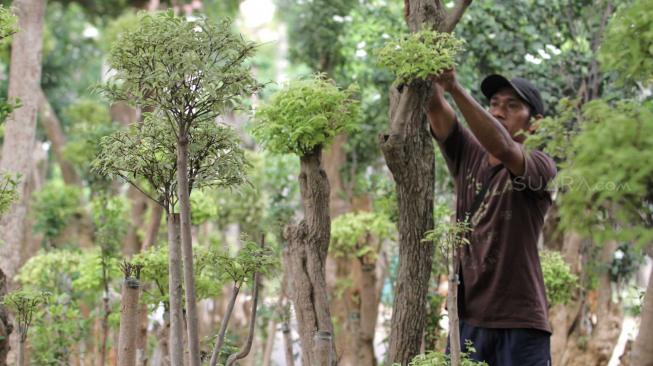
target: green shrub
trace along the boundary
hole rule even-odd
[[[339,89],[333,82],[322,75],[317,75],[312,78],[294,81],[286,87],[273,95],[269,103],[256,110],[253,134],[270,152],[283,154],[292,153],[302,156],[311,153],[318,147],[326,147],[337,134],[354,131],[360,120],[360,109],[359,102],[353,98],[357,90],[356,86],[350,86],[344,90]]]
[[[35,215],[34,231],[44,233],[44,240],[51,240],[59,236],[70,222],[76,216],[81,214],[81,209],[80,205],[82,193],[78,188],[64,185],[63,182],[53,181],[46,184],[41,190],[34,194],[34,198],[33,211]]]
[[[397,77],[396,84],[407,83],[416,80],[424,80],[430,75],[436,75],[447,69],[455,67],[455,56],[463,50],[464,42],[447,33],[424,30],[410,35],[401,39],[388,42],[378,53],[378,63],[392,72]]]
[[[540,252],[541,263],[548,301],[550,306],[567,303],[572,298],[574,291],[578,285],[578,278],[572,273],[570,268],[564,260],[560,253],[554,251],[544,250]]]
[[[362,212],[358,213],[347,213],[339,216],[332,221],[331,230],[331,241],[330,250],[336,256],[349,257],[347,256],[363,257],[369,255],[376,257],[378,253],[378,248],[374,248],[369,245],[369,236],[373,236],[377,238],[379,243],[392,235],[395,231],[395,226],[386,215],[368,212]]]

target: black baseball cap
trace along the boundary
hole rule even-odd
[[[532,107],[534,113],[544,115],[544,105],[539,90],[527,79],[516,77],[510,80],[498,74],[493,74],[486,77],[481,84],[481,90],[485,96],[489,99],[500,89],[504,87],[512,87],[520,97],[528,104]]]

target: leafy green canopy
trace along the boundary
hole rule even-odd
[[[649,244],[653,238],[653,231],[649,229],[653,224],[653,165],[649,163],[653,160],[653,102],[639,103],[632,101],[624,101],[611,105],[602,100],[587,103],[583,109],[583,122],[581,131],[572,144],[570,161],[564,164],[557,179],[557,184],[563,191],[560,202],[561,225],[565,228],[571,228],[592,236],[599,241],[614,239]]]
[[[540,253],[541,264],[548,301],[550,306],[567,303],[571,298],[579,280],[571,271],[570,267],[565,261],[559,252],[545,250]]]
[[[653,0],[637,0],[633,4],[620,9],[609,23],[604,40],[599,52],[599,59],[604,69],[618,72],[621,80],[632,80],[648,82],[653,81],[653,10]]]
[[[169,12],[154,15],[140,14],[138,26],[121,33],[112,47],[108,60],[110,66],[115,72],[108,84],[103,87],[105,94],[114,100],[122,100],[144,107],[151,107],[162,111],[169,122],[173,123],[183,137],[189,125],[200,119],[213,119],[227,108],[236,106],[241,95],[249,96],[258,89],[259,85],[253,78],[245,62],[253,53],[255,44],[244,41],[242,37],[231,32],[231,24],[227,21],[215,24],[204,18],[190,21]]]
[[[409,83],[415,80],[424,80],[430,75],[436,75],[447,69],[454,67],[456,55],[463,50],[464,42],[456,38],[451,34],[427,30],[413,33],[398,40],[393,40],[387,43],[378,53],[378,61],[380,65],[390,70],[397,77],[396,84]]]
[[[100,141],[100,152],[93,164],[95,170],[100,174],[120,177],[142,189],[154,200],[169,208],[175,204],[176,180],[176,137],[172,125],[156,114],[146,114],[143,124],[133,124],[129,128],[105,137]],[[244,153],[232,128],[218,124],[211,120],[203,119],[189,127],[189,180],[191,189],[210,186],[225,187],[237,185],[246,182],[243,169],[247,164]]]
[[[17,27],[17,21],[16,17],[12,14],[10,10],[1,5],[0,6],[0,40],[4,40],[12,35],[17,32],[18,28]]]
[[[312,153],[317,148],[326,147],[338,133],[355,131],[360,120],[360,105],[353,95],[357,92],[357,88],[354,84],[343,90],[339,89],[334,82],[321,75],[317,75],[312,78],[294,81],[285,88],[274,94],[269,102],[258,109],[255,114],[255,125],[252,132],[255,137],[270,151],[274,153],[292,153],[302,156]]]
[[[360,258],[370,255],[374,257],[379,253],[380,248],[374,248],[371,244],[372,236],[379,246],[382,241],[392,236],[396,230],[394,224],[386,215],[369,212],[362,212],[358,213],[347,213],[339,216],[332,221],[331,230],[331,242],[330,249],[335,256],[340,256],[345,257],[352,256]]]

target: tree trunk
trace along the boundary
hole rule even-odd
[[[188,348],[190,359],[190,366],[200,366],[200,356],[198,326],[198,319],[194,279],[191,225],[190,199],[188,173],[188,138],[187,133],[183,133],[177,144],[177,190],[181,221],[181,240],[183,267],[187,326]]]
[[[449,321],[449,336],[450,348],[451,366],[459,366],[461,361],[461,350],[459,326],[459,321],[457,301],[458,285],[458,277],[454,270],[450,268],[450,273],[448,277],[448,284],[447,305]]]
[[[81,181],[74,168],[63,156],[63,152],[66,142],[66,138],[61,126],[60,122],[43,91],[40,89],[38,90],[40,102],[41,123],[51,144],[52,151],[57,162],[61,170],[62,176],[65,184],[81,187]]]
[[[333,335],[325,277],[325,263],[330,237],[329,196],[329,183],[320,161],[321,149],[316,150],[300,158],[301,168],[299,178],[300,190],[304,212],[304,218],[299,224],[286,227],[285,236],[288,242],[287,267],[289,278],[293,279],[291,292],[299,326],[300,341],[302,346],[302,365],[322,365],[318,359],[318,354],[322,353],[322,348],[315,349],[315,337],[319,335],[320,345],[327,343],[325,333]],[[335,348],[331,341],[329,347],[329,354],[335,354]],[[335,364],[335,356],[331,358]]]
[[[216,365],[225,339],[227,327],[233,311],[235,303],[239,293],[240,287],[234,286],[232,290],[232,295],[229,302],[225,313],[222,319],[220,328],[212,354],[210,359],[209,366],[214,366]]]
[[[131,205],[130,218],[128,230],[123,241],[123,252],[126,257],[130,258],[141,251],[142,243],[138,235],[138,232],[142,227],[144,223],[144,215],[147,208],[147,197],[131,184],[128,189],[127,195]]]
[[[374,340],[377,320],[379,311],[378,310],[380,299],[379,293],[377,290],[377,284],[376,263],[361,263],[360,287],[360,326],[359,333],[356,335],[358,339],[358,365],[365,366],[376,366],[377,362],[374,350]]]
[[[270,366],[271,364],[272,353],[274,349],[274,344],[276,332],[277,323],[275,319],[270,319],[268,323],[267,332],[267,337],[264,350],[262,361],[262,366]]]
[[[648,282],[645,298],[641,310],[641,320],[638,334],[633,346],[632,353],[632,366],[653,366],[653,271],[651,271]]]
[[[43,28],[46,0],[16,0],[12,3],[18,17],[18,32],[13,36],[8,93],[9,102],[13,102],[19,99],[22,105],[10,115],[4,129],[4,140],[0,165],[0,171],[20,175],[20,182],[16,188],[20,198],[11,207],[0,222],[0,238],[3,243],[0,247],[0,265],[9,279],[13,279],[22,262],[21,253],[25,229],[24,227],[28,211],[29,193],[26,189],[33,169],[33,149],[35,142],[37,111],[40,103],[39,96],[41,73],[41,53],[43,41]]]
[[[121,304],[122,302],[118,348],[119,346],[118,361],[119,366],[136,366],[136,354],[138,331],[138,317],[140,286],[140,280],[136,277],[126,276],[123,282]]]
[[[19,344],[17,358],[18,363],[16,364],[19,366],[25,366],[25,341],[21,339],[20,341],[19,339]]]
[[[284,339],[284,345],[286,366],[294,366],[294,358],[293,349],[292,336],[290,327],[287,321],[282,324],[282,331]]]
[[[9,315],[4,305],[0,303],[0,366],[7,366],[7,356],[10,350],[10,336],[13,331],[13,325],[10,320]],[[0,270],[0,298],[4,298],[7,293],[7,279],[1,268]]]
[[[398,229],[399,233],[399,260],[391,324],[388,358],[389,363],[398,362],[405,366],[419,351],[425,322],[426,298],[431,270],[433,251],[433,244],[421,242],[426,232],[433,227],[434,153],[432,139],[426,126],[427,121],[422,108],[428,93],[426,84],[404,86],[402,91],[393,90],[391,100],[391,118],[390,135],[382,136],[381,145],[387,164],[395,179],[399,209]]]
[[[169,284],[170,318],[169,346],[170,356],[170,364],[174,366],[183,366],[184,341],[183,340],[184,325],[183,308],[182,266],[179,229],[180,221],[179,214],[168,213],[167,220],[169,255]]]
[[[163,215],[163,207],[156,203],[151,203],[151,215],[150,219],[143,242],[143,246],[142,250],[146,250],[151,246],[156,244],[156,241],[158,236],[161,223],[161,219]]]

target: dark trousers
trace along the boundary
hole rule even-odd
[[[469,356],[473,360],[486,362],[490,366],[551,366],[550,345],[550,333],[534,329],[523,329],[519,328],[511,329],[488,328],[476,327],[465,323],[461,319],[460,326],[461,349],[466,352],[465,341],[470,340],[476,351]]]

